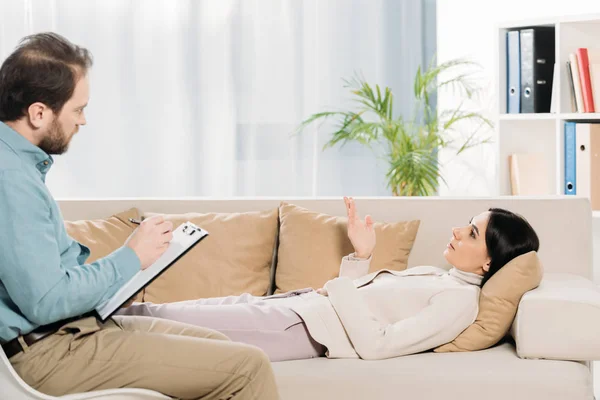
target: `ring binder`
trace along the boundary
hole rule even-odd
[[[521,113],[547,113],[551,111],[551,98],[554,66],[555,60],[555,28],[538,26],[534,28],[520,29],[520,52],[521,94]]]

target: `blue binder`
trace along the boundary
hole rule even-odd
[[[520,100],[521,82],[520,38],[519,31],[509,31],[507,34],[507,113],[521,113],[521,108]]]
[[[565,167],[564,174],[565,181],[564,192],[565,195],[576,195],[576,122],[565,122],[564,127],[564,163]]]

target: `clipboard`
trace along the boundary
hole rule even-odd
[[[188,221],[182,224],[173,231],[173,238],[170,243],[168,249],[150,266],[144,270],[139,271],[110,298],[96,307],[94,311],[99,319],[104,322],[112,316],[121,306],[134,297],[137,293],[148,285],[159,276],[198,243],[208,235],[208,232],[192,223]]]

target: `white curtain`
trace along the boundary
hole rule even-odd
[[[312,128],[297,136],[290,136],[301,120],[315,112],[349,106],[349,95],[341,80],[360,70],[369,82],[390,86],[394,90],[397,113],[410,111],[412,79],[418,65],[431,59],[435,44],[435,0],[65,0],[0,0],[0,61],[10,54],[24,35],[51,30],[92,51],[95,60],[91,74],[91,97],[87,112],[88,123],[73,140],[69,152],[58,158],[47,184],[57,198],[121,197],[246,196],[294,196],[389,195],[385,180],[386,163],[358,143],[321,151],[331,132],[330,127]]]

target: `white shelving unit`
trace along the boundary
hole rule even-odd
[[[550,175],[539,179],[548,179],[549,195],[564,195],[564,122],[569,121],[600,122],[600,113],[576,113],[573,109],[566,65],[570,53],[574,53],[579,47],[600,48],[600,14],[592,15],[563,17],[548,19],[518,21],[500,25],[497,30],[498,38],[496,52],[497,58],[496,67],[498,107],[496,125],[498,132],[497,160],[499,160],[498,188],[501,195],[511,195],[508,156],[513,153],[542,152],[545,156]],[[558,87],[556,113],[539,113],[507,114],[506,74],[507,70],[506,47],[506,32],[513,29],[537,26],[553,26],[555,30],[555,54],[556,66],[559,70],[557,83]],[[592,211],[593,245],[594,281],[600,285],[600,211]],[[600,382],[598,382],[598,391],[600,394]],[[597,103],[600,110],[600,99]],[[596,366],[600,371],[600,364]]]
[[[498,114],[496,124],[498,131],[499,190],[501,195],[511,195],[508,155],[512,153],[543,152],[550,171],[555,171],[547,177],[551,190],[549,194],[564,194],[564,121],[581,121],[600,122],[600,113],[575,113],[573,109],[566,65],[570,53],[574,53],[579,47],[600,48],[600,15],[586,15],[537,20],[518,21],[498,26],[497,71]],[[506,72],[506,32],[512,29],[536,26],[555,26],[555,55],[556,67],[559,68],[558,81],[558,101],[556,113],[531,114],[507,114]],[[600,285],[600,211],[593,211],[593,247],[594,281]],[[600,398],[600,373],[595,373],[596,398]],[[600,371],[600,362],[594,362],[594,371]]]
[[[543,152],[551,175],[547,177],[551,195],[564,193],[564,121],[581,121],[600,122],[600,113],[575,113],[573,109],[566,65],[570,53],[574,53],[578,47],[600,48],[600,14],[550,19],[518,21],[498,26],[497,71],[498,114],[496,124],[498,130],[499,190],[500,195],[511,195],[508,159],[510,153]],[[536,26],[551,26],[555,27],[556,68],[559,68],[558,81],[552,84],[558,84],[558,102],[555,113],[530,114],[507,114],[506,73],[506,34],[510,29],[532,27]],[[600,218],[600,212],[594,212],[594,219]]]

